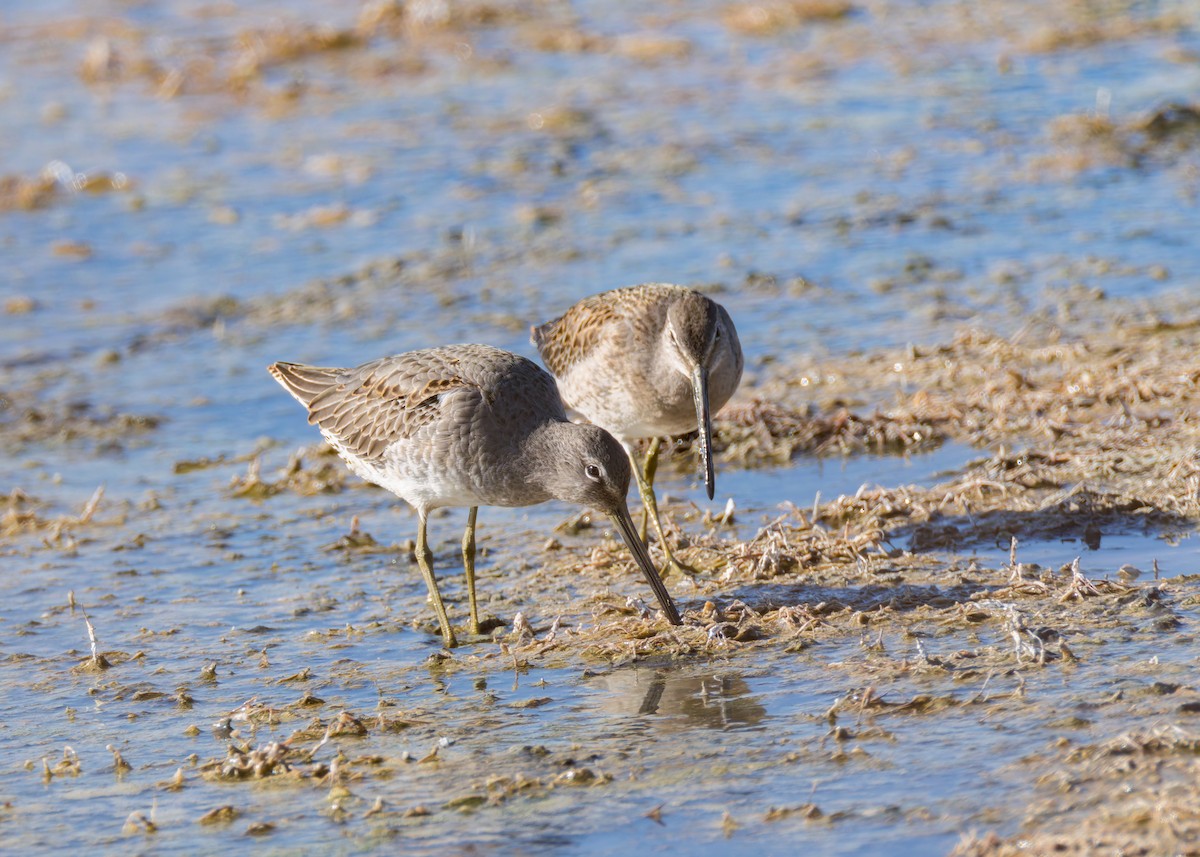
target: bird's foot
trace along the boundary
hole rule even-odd
[[[460,645],[474,645],[493,641],[491,633],[469,633],[465,632],[460,634],[458,638]]]
[[[663,577],[668,577],[673,570],[695,582],[704,578],[703,573],[692,566],[682,561],[668,551],[665,556],[663,561],[662,572]]]

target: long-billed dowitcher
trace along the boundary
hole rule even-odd
[[[708,498],[714,497],[714,471],[711,448],[711,413],[726,404],[740,381],[744,363],[739,341],[731,318],[723,307],[696,291],[681,286],[655,283],[612,290],[580,300],[559,318],[532,329],[532,341],[556,379],[568,410],[615,435],[630,456],[644,505],[641,536],[645,540],[648,515],[653,521],[668,564],[688,573],[692,571],[674,558],[663,532],[653,487],[661,438],[699,430],[701,460]],[[632,442],[642,438],[652,438],[643,470],[637,462]]]
[[[446,506],[470,507],[462,547],[473,634],[480,633],[474,574],[475,524],[478,505],[525,506],[555,499],[597,508],[610,516],[651,586],[669,622],[681,625],[679,613],[637,534],[626,504],[631,468],[620,445],[606,430],[568,422],[553,377],[523,357],[484,345],[453,345],[404,353],[351,368],[324,368],[279,362],[268,368],[277,381],[308,409],[309,418],[357,475],[394,493],[414,507],[419,517],[416,556],[437,614],[445,644],[450,648],[457,644],[434,577],[426,532],[429,511]]]

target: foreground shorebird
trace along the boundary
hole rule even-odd
[[[279,362],[268,368],[277,381],[309,410],[309,418],[357,475],[394,493],[414,507],[419,517],[416,557],[431,596],[446,647],[457,645],[434,577],[426,533],[428,512],[443,506],[470,507],[462,547],[473,634],[480,633],[474,578],[475,522],[479,505],[524,506],[555,499],[596,508],[609,515],[640,566],[670,623],[681,624],[680,616],[633,525],[626,503],[631,468],[619,443],[602,428],[569,423],[552,377],[526,358],[484,345],[454,345],[410,352],[370,362],[356,368],[323,368]]]
[[[723,307],[698,292],[678,285],[648,284],[609,291],[583,299],[554,321],[532,328],[532,342],[556,379],[567,409],[616,436],[630,457],[644,504],[641,537],[646,537],[647,516],[653,521],[668,564],[688,573],[693,572],[674,558],[662,530],[653,485],[661,438],[699,430],[701,458],[708,498],[714,498],[714,472],[711,448],[711,413],[726,404],[740,382],[744,361],[733,321]],[[642,438],[652,438],[643,470],[638,464],[632,442]]]

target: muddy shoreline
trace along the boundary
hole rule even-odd
[[[634,744],[595,737],[569,745],[475,749],[464,759],[446,750],[490,730],[535,729],[536,712],[604,682],[648,684],[640,707],[661,719],[654,753],[679,752],[678,766],[702,761],[683,747],[667,752],[673,721],[723,712],[718,729],[761,729],[773,720],[745,683],[787,664],[795,682],[819,682],[827,701],[804,706],[809,739],[790,738],[795,749],[729,765],[868,765],[878,749],[963,718],[1003,719],[1010,731],[1031,733],[1037,752],[1005,765],[1003,775],[1033,802],[994,834],[986,818],[1011,817],[1004,802],[984,812],[921,805],[887,808],[886,816],[906,826],[970,826],[956,853],[1017,853],[1027,841],[1070,852],[1167,847],[1190,800],[1197,690],[1184,675],[1200,602],[1200,566],[1159,568],[1159,558],[1090,575],[1069,564],[1050,568],[1024,558],[1023,543],[1066,538],[1083,554],[1125,531],[1188,538],[1198,522],[1199,305],[1169,322],[1133,323],[1125,310],[1111,327],[1031,327],[1007,337],[967,329],[949,342],[842,358],[835,375],[781,362],[729,406],[715,423],[722,471],[816,455],[855,455],[958,440],[980,449],[977,458],[931,486],[893,485],[779,510],[750,537],[739,538],[731,522],[673,503],[666,514],[700,580],[669,579],[684,611],[686,627],[668,628],[638,594],[635,571],[621,544],[582,517],[536,547],[492,529],[484,542],[506,559],[483,578],[485,613],[496,618],[491,641],[437,653],[435,622],[416,594],[411,539],[392,542],[355,528],[323,546],[344,568],[374,568],[373,582],[342,583],[263,624],[232,630],[242,655],[188,661],[187,677],[156,681],[147,669],[182,628],[142,629],[142,648],[80,648],[57,657],[22,653],[18,632],[5,659],[50,688],[64,681],[115,707],[153,705],[167,728],[203,748],[208,730],[229,750],[127,764],[141,754],[135,733],[106,761],[69,752],[25,765],[50,788],[100,763],[120,782],[155,770],[159,807],[185,789],[210,807],[197,819],[204,829],[241,828],[265,836],[288,819],[261,812],[248,822],[214,790],[272,782],[356,837],[408,837],[468,815],[502,825],[507,813],[544,812],[578,789],[602,790],[637,779]],[[321,500],[342,523],[361,498],[387,504],[379,491],[361,488],[327,450],[318,447],[176,463],[177,479],[228,474],[229,525],[210,537],[231,542],[290,497]],[[78,512],[63,513],[16,487],[0,520],[9,561],[34,570],[43,556],[143,549],[154,537],[136,531],[160,510],[96,495]],[[860,824],[866,811],[824,807],[815,799],[726,813],[709,821],[730,838],[780,835],[779,828]],[[96,626],[102,641],[121,639],[121,617],[102,605],[129,598],[119,572],[103,586],[111,595],[73,593],[38,622]],[[383,666],[380,646],[404,630],[428,638],[430,655],[407,666]],[[211,723],[212,707],[196,708],[231,668],[254,693]],[[412,705],[387,688],[428,685],[476,689],[456,704],[435,696]],[[13,443],[60,442],[54,422],[40,440],[25,421],[6,419],[0,427]],[[453,615],[463,614],[452,549],[438,556]],[[124,834],[153,835],[160,827],[146,809],[126,820]],[[1009,561],[991,565],[971,554],[977,544],[1010,545]],[[645,810],[655,825],[670,819],[667,801]],[[675,463],[685,471],[695,462],[684,445]],[[475,773],[479,751],[488,758],[489,776]],[[847,408],[848,391],[874,408]],[[1118,806],[1106,799],[1117,785],[1127,796]],[[275,648],[291,651],[285,664],[274,663]],[[325,664],[301,663],[323,649]]]

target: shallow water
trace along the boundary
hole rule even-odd
[[[800,459],[787,467],[730,471],[720,475],[718,496],[714,502],[718,507],[722,496],[755,511],[769,511],[786,502],[809,508],[816,502],[830,500],[842,495],[853,495],[863,488],[909,484],[932,485],[941,477],[980,457],[981,451],[960,443],[948,442],[933,450],[903,455],[878,455],[836,456]],[[701,492],[690,491],[685,498],[699,504]]]
[[[1113,664],[1186,663],[1187,654],[1135,636],[1109,643],[1103,662],[1025,678],[1027,698],[982,702],[939,715],[893,715],[855,752],[839,758],[823,712],[860,685],[838,666],[874,656],[847,642],[722,662],[577,670],[546,665],[514,675],[492,643],[459,672],[425,664],[438,640],[412,622],[426,618],[422,583],[400,553],[344,554],[322,549],[347,533],[353,515],[386,546],[414,536],[414,517],[379,490],[247,502],[227,490],[257,449],[266,474],[317,435],[263,370],[274,359],[348,364],[437,342],[483,340],[531,355],[526,329],[595,290],[657,279],[712,287],[735,318],[748,359],[747,388],[769,359],[808,355],[831,371],[846,352],[944,340],[964,322],[1015,331],[1030,315],[1066,316],[1104,295],[1158,301],[1164,312],[1200,278],[1194,243],[1197,179],[1194,155],[1152,156],[1140,167],[1038,168],[1038,159],[1073,153],[1048,127],[1056,117],[1106,110],[1123,122],[1198,91],[1194,25],[1042,53],[974,33],[911,47],[937,9],[889,3],[771,37],[746,36],[722,23],[723,5],[693,4],[635,17],[620,3],[569,10],[579,30],[606,38],[654,31],[687,40],[684,57],[535,51],[523,26],[467,27],[273,64],[246,94],[207,89],[192,76],[168,99],[151,77],[120,77],[143,54],[168,69],[186,69],[206,49],[220,71],[233,67],[238,33],[295,22],[351,26],[359,10],[311,3],[229,10],[185,1],[147,5],[64,1],[4,11],[0,20],[0,175],[33,179],[54,160],[60,173],[124,174],[129,190],[95,194],[63,189],[43,208],[0,212],[5,277],[0,289],[0,392],[26,394],[52,414],[82,402],[103,420],[97,434],[65,439],[57,430],[5,452],[0,490],[22,489],[55,514],[78,513],[100,484],[105,498],[74,544],[44,546],[36,533],[4,540],[0,581],[0,827],[14,848],[100,847],[158,853],[211,853],[243,844],[249,823],[269,820],[273,848],[460,850],[655,851],[792,853],[798,841],[821,853],[946,851],[969,827],[1014,827],[1026,778],[1000,762],[1054,739],[1050,713],[1018,735],[1004,725],[1012,711],[1069,706],[1111,689]],[[308,690],[326,701],[318,712],[410,710],[417,725],[360,739],[345,754],[385,756],[393,774],[351,787],[344,814],[319,788],[202,781],[187,757],[222,758],[227,742],[210,729],[252,697],[282,707]],[[804,508],[870,484],[928,483],[981,452],[950,443],[929,454],[804,461],[777,470],[721,471],[712,504],[684,470],[663,473],[662,492],[717,516],[732,498],[738,536],[749,537],[788,502]],[[1054,568],[1077,555],[1092,577],[1158,559],[1164,576],[1197,573],[1194,539],[1106,533],[1098,552],[1077,544],[1022,543],[1018,559]],[[572,509],[554,505],[481,514],[483,588],[502,588]],[[490,773],[550,778],[583,766],[614,779],[468,810],[441,808]],[[72,671],[89,653],[87,626],[67,594],[86,610],[103,651],[136,655],[103,674]],[[438,567],[454,568],[461,511],[433,522]],[[118,57],[113,78],[85,84],[79,65],[105,38]],[[156,430],[104,432],[110,412],[159,417]],[[826,821],[762,820],[769,807],[819,805]],[[196,824],[202,813],[229,802],[244,813],[227,827]],[[68,746],[80,757],[81,773],[42,779]],[[158,833],[121,833],[131,812],[154,818]],[[323,277],[341,297],[325,306],[304,287]],[[899,700],[928,689],[917,676],[885,688]],[[1124,713],[1097,714],[1095,733],[1123,728]],[[215,467],[176,474],[176,463],[224,457]],[[1007,561],[1007,545],[973,550],[989,564]],[[107,743],[120,749],[134,769],[117,774]],[[854,49],[839,31],[871,22]],[[397,762],[426,756],[444,738],[443,762]],[[912,642],[899,639],[888,657],[913,657]],[[158,787],[184,767],[183,790]],[[397,58],[421,60],[421,70],[394,69]],[[417,804],[435,810],[430,817],[401,817]],[[544,696],[549,703],[522,710],[508,705]],[[389,811],[364,816],[377,796]],[[171,699],[184,686],[193,708]]]
[[[1115,579],[1117,571],[1131,565],[1138,573],[1128,572],[1133,580],[1155,580],[1154,564],[1158,563],[1158,578],[1200,574],[1200,543],[1195,534],[1168,536],[1155,532],[1142,533],[1120,533],[1103,535],[1097,547],[1086,544],[1080,539],[1071,538],[1018,542],[1017,562],[1034,563],[1044,568],[1055,569],[1070,565],[1076,557],[1080,560],[1080,568],[1087,576],[1095,578],[1106,577]],[[984,547],[970,550],[968,555],[991,567],[1007,564],[1009,556],[1009,547]]]
[[[148,848],[217,850],[240,840],[247,825],[259,819],[277,824],[270,838],[276,847],[369,849],[386,842],[425,852],[453,843],[513,851],[542,847],[597,854],[631,846],[670,853],[682,841],[699,853],[717,853],[736,844],[782,854],[799,838],[823,853],[857,853],[869,843],[886,841],[897,853],[916,854],[948,848],[964,829],[993,822],[996,808],[1020,802],[1024,783],[1017,758],[1062,734],[1056,723],[1074,711],[1087,714],[1079,734],[1100,734],[1132,725],[1124,707],[1114,707],[1115,720],[1094,704],[1119,686],[1131,692],[1150,684],[1128,676],[1115,682],[1110,668],[1158,659],[1155,678],[1187,668],[1188,656],[1129,641],[1106,646],[1105,659],[1068,672],[1033,673],[1021,680],[1025,699],[1012,697],[1013,677],[964,685],[960,697],[977,701],[943,714],[866,715],[849,724],[856,735],[842,755],[823,715],[837,696],[855,690],[838,678],[841,666],[858,661],[916,656],[903,640],[888,640],[888,656],[867,654],[856,647],[820,646],[800,656],[772,656],[749,671],[716,663],[679,668],[631,667],[582,676],[561,670],[538,670],[517,680],[502,670],[485,679],[404,672],[389,657],[381,662],[367,651],[389,638],[377,636],[321,656],[328,645],[300,646],[314,678],[297,686],[255,680],[251,656],[236,659],[232,650],[265,647],[279,676],[301,665],[287,659],[298,638],[278,642],[267,630],[222,647],[214,641],[192,647],[199,658],[224,657],[216,686],[195,688],[197,712],[186,716],[158,702],[130,702],[103,690],[87,701],[90,678],[39,691],[62,713],[34,725],[6,704],[10,746],[24,749],[6,753],[6,792],[18,797],[9,813],[20,843],[34,848],[117,843],[119,824],[131,807],[153,814],[161,829]],[[283,701],[306,687],[334,706],[369,712],[380,694],[414,715],[418,723],[397,735],[372,736],[340,745],[349,756],[381,753],[395,765],[400,752],[419,759],[437,746],[439,763],[403,762],[387,780],[350,784],[349,817],[337,824],[324,817],[330,805],[319,790],[231,784],[216,788],[193,781],[180,792],[158,789],[191,752],[220,757],[224,740],[207,729],[221,700],[252,694]],[[377,797],[398,808],[475,794],[486,777],[585,769],[613,778],[612,782],[561,788],[538,800],[403,820],[396,809],[370,820],[361,816]],[[42,786],[37,770],[22,774],[18,763],[69,744],[83,761],[83,773]],[[170,685],[175,679],[148,668],[159,659],[150,644],[145,665],[114,670],[138,688]],[[197,827],[195,818],[229,800],[243,813],[229,829]],[[770,808],[795,808],[814,803],[827,818],[805,822],[799,815],[764,822]],[[105,742],[116,741],[135,770],[118,777],[108,769]],[[940,685],[916,679],[886,688],[897,701]],[[195,739],[178,734],[183,721],[203,727]],[[535,697],[543,703],[516,713],[509,706]],[[1061,701],[1039,715],[1037,701],[1050,695]],[[941,639],[928,645],[936,653],[956,643]],[[1024,721],[1019,731],[1004,724],[1019,713]],[[661,806],[662,825],[644,817]],[[259,728],[260,742],[273,733]]]

